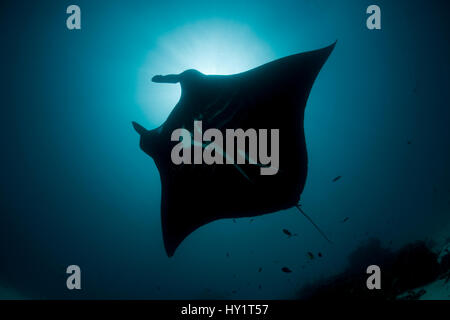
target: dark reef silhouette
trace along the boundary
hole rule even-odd
[[[448,261],[450,257],[449,252],[441,252],[442,258],[438,259],[439,255],[424,241],[418,241],[407,244],[395,251],[383,246],[378,238],[371,238],[354,250],[348,257],[348,266],[344,271],[334,276],[306,285],[300,290],[298,298],[313,300],[365,300],[369,299],[384,300],[409,299],[414,300],[426,293],[423,289],[416,292],[412,290],[418,288],[441,278],[450,277],[450,265]],[[382,271],[381,282],[381,290],[368,290],[366,286],[366,267],[373,264],[378,265]]]
[[[205,75],[195,70],[188,70],[176,75],[158,76],[153,77],[152,81],[162,83],[179,83],[181,87],[181,98],[164,123],[156,129],[148,130],[133,121],[133,126],[140,136],[140,146],[143,151],[153,158],[159,171],[162,185],[161,215],[164,244],[168,256],[172,256],[179,245],[189,234],[201,226],[218,219],[256,216],[290,208],[298,204],[305,184],[307,173],[307,154],[304,131],[304,111],[310,91],[319,72],[334,48],[335,44],[322,49],[293,55],[276,60],[246,72],[232,75]],[[190,164],[175,165],[171,160],[171,150],[178,142],[171,141],[172,132],[181,127],[193,131],[193,123],[196,119],[202,121],[203,130],[214,128],[221,130],[228,129],[279,129],[279,169],[276,175],[260,175],[260,166],[254,164],[224,165]]]

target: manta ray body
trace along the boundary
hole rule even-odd
[[[304,111],[311,88],[319,72],[334,48],[335,44],[318,50],[287,56],[242,73],[231,75],[205,75],[195,70],[187,70],[180,74],[154,77],[152,81],[163,83],[179,83],[181,87],[181,98],[164,123],[156,129],[148,130],[133,121],[133,126],[140,135],[140,146],[143,151],[153,158],[160,174],[161,184],[161,216],[164,244],[168,257],[172,256],[179,245],[188,235],[201,226],[218,219],[228,218],[251,217],[290,208],[298,205],[307,178],[307,152],[304,131]],[[279,129],[279,171],[273,175],[260,175],[260,166],[250,163],[233,165],[223,164],[174,164],[171,159],[171,151],[178,142],[171,140],[172,132],[180,127],[193,131],[193,122],[202,120],[203,130],[213,128],[221,130],[230,129]]]

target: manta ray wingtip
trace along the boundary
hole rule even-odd
[[[166,253],[168,258],[172,258],[174,254],[174,251],[170,251],[166,249]]]
[[[337,38],[334,42],[326,47],[323,48],[323,50],[327,50],[330,55],[331,53],[334,49],[338,41]]]
[[[171,243],[167,242],[166,238],[165,240],[164,238],[164,245],[166,253],[168,257],[169,258],[173,257],[174,254],[178,246],[179,245],[174,245]]]
[[[333,42],[330,46],[333,50],[336,45],[338,41],[338,39],[337,38],[334,42],[334,44]]]

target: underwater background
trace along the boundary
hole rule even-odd
[[[0,298],[131,299],[296,299],[304,286],[341,272],[348,266],[348,256],[370,238],[393,250],[418,239],[441,244],[450,238],[450,196],[449,21],[450,3],[445,1],[310,1],[85,1],[30,1],[2,2],[0,13],[1,56],[0,177]],[[334,242],[329,244],[295,208],[254,218],[216,221],[197,230],[182,243],[172,259],[164,251],[160,220],[160,177],[153,160],[139,149],[139,138],[130,123],[135,120],[149,128],[160,126],[180,97],[180,87],[151,83],[154,74],[178,73],[191,67],[208,74],[230,74],[244,71],[281,57],[324,47],[337,40],[337,46],[314,83],[305,112],[305,130],[309,159],[309,172],[301,203],[303,208]],[[72,264],[81,266],[82,290],[66,290],[66,267]],[[381,7],[382,30],[366,29],[366,8],[373,3]],[[81,7],[81,30],[66,29],[66,7],[74,3]],[[282,229],[298,235],[289,238]],[[287,266],[292,273],[280,271]]]

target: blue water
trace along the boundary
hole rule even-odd
[[[0,297],[47,298],[134,298],[167,299],[206,298],[295,298],[304,284],[335,274],[346,266],[348,254],[369,237],[377,237],[395,247],[417,239],[431,238],[449,223],[450,198],[449,81],[448,3],[415,1],[375,1],[382,9],[382,30],[370,31],[365,26],[367,1],[190,1],[79,1],[82,14],[82,30],[70,31],[65,27],[67,3],[22,1],[12,4],[4,4],[0,14],[2,76],[0,186]],[[133,120],[151,128],[159,125],[177,101],[180,91],[175,85],[169,89],[151,83],[147,75],[176,72],[200,65],[197,54],[208,47],[208,39],[214,39],[228,52],[236,52],[234,64],[222,59],[232,69],[217,69],[224,72],[237,72],[287,55],[319,48],[338,40],[337,46],[317,78],[308,101],[305,118],[305,128],[309,157],[309,173],[302,199],[303,207],[335,243],[329,245],[295,209],[258,217],[252,222],[246,219],[216,221],[197,230],[182,243],[174,257],[168,258],[164,251],[160,222],[160,178],[153,161],[139,149],[138,136],[131,126]],[[72,264],[80,265],[82,272],[82,291],[67,291],[65,268]],[[176,61],[166,44],[185,52]],[[324,254],[322,259],[309,260],[307,251]],[[299,235],[288,239],[282,231],[283,227]],[[285,265],[294,271],[289,275],[280,271]],[[203,38],[201,30],[209,30],[209,38]],[[342,179],[331,182],[339,174]]]

